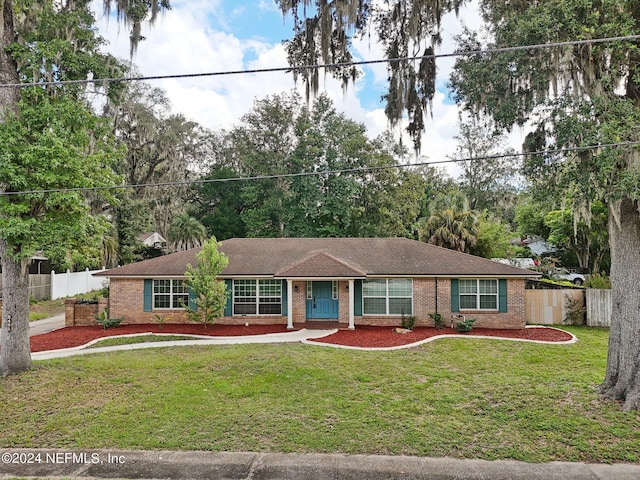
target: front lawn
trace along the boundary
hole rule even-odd
[[[574,346],[538,345],[507,341],[478,339],[444,339],[411,350],[388,352],[362,352],[295,344],[181,347],[121,352],[39,362],[32,372],[0,380],[0,395],[3,405],[0,420],[0,447],[34,447],[240,451],[329,452],[520,460],[535,462],[558,460],[597,462],[640,462],[640,413],[621,413],[619,405],[601,400],[595,391],[605,372],[607,331],[582,328],[570,328],[580,339]]]

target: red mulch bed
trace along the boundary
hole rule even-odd
[[[289,332],[285,325],[253,325],[246,327],[242,325],[211,325],[206,328],[200,324],[164,324],[161,330],[157,324],[144,324],[140,325],[123,325],[105,330],[100,326],[83,326],[67,327],[44,334],[31,337],[31,351],[36,352],[81,346],[93,340],[111,336],[140,333],[189,334],[215,336],[239,336]],[[435,336],[457,334],[455,330],[449,328],[439,329],[424,327],[417,327],[409,333],[396,333],[394,327],[377,327],[357,326],[355,330],[340,330],[334,334],[313,341],[349,346],[374,348],[398,346],[409,344]],[[552,328],[502,329],[488,329],[478,328],[464,334],[470,336],[488,336],[557,342],[571,341],[571,334]]]
[[[450,328],[436,329],[432,327],[417,327],[408,333],[396,333],[394,327],[377,327],[357,326],[355,330],[341,330],[334,334],[313,341],[318,342],[349,346],[374,348],[391,347],[405,345],[420,341],[434,336],[458,334],[455,330]],[[571,334],[556,329],[540,327],[542,328],[510,329],[494,329],[478,328],[463,334],[469,336],[483,336],[556,342],[564,342],[572,339]]]
[[[210,325],[205,328],[203,324],[164,324],[161,330],[157,324],[140,324],[136,325],[122,325],[104,330],[101,326],[78,326],[66,327],[47,333],[31,337],[31,352],[37,352],[74,347],[83,345],[93,340],[106,337],[139,333],[151,333],[197,335],[220,336],[238,336],[288,332],[286,325],[252,325],[248,327],[241,325]]]

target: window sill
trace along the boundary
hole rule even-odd
[[[461,310],[457,313],[463,314],[468,313],[500,313],[498,309],[464,309],[466,310]]]

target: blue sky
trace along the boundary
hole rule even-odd
[[[287,65],[286,54],[280,41],[292,35],[292,18],[283,16],[271,0],[172,0],[173,9],[160,16],[153,27],[145,26],[143,33],[147,39],[140,44],[134,61],[143,75],[163,75],[283,67]],[[290,74],[280,73],[257,74],[154,81],[154,85],[165,90],[172,103],[173,109],[211,129],[231,129],[241,116],[250,110],[254,101],[271,94],[287,92],[296,87]],[[327,76],[322,89],[334,101],[336,108],[350,118],[365,125],[369,136],[373,138],[388,127],[381,98],[385,92],[387,73],[383,64],[363,68],[364,75],[344,93],[339,82]],[[421,154],[429,160],[444,160],[455,151],[458,111],[448,96],[445,85],[453,60],[439,61],[438,91],[433,106],[433,118],[428,119],[423,145],[429,146]],[[117,56],[129,57],[128,30],[102,16],[102,0],[94,0],[100,32],[109,42],[109,50]],[[459,30],[461,23],[477,22],[478,16],[473,6],[461,11],[460,18],[450,15],[443,20],[444,40],[440,53],[453,52],[452,35]],[[358,59],[378,59],[383,57],[382,47],[370,39],[353,42]]]

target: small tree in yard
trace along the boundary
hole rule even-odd
[[[228,258],[218,250],[219,244],[214,236],[204,243],[201,250],[197,256],[197,266],[187,265],[186,277],[193,296],[192,304],[196,307],[188,306],[187,315],[190,320],[204,323],[205,327],[217,318],[223,316],[227,298],[227,293],[225,283],[217,278],[228,264]]]

